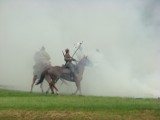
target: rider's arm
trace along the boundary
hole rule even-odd
[[[69,55],[65,55],[64,57],[65,61],[75,61],[77,60],[73,58]]]

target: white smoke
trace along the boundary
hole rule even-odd
[[[86,68],[82,82],[82,92],[87,95],[118,96],[145,97],[158,97],[160,92],[159,82],[160,78],[160,65],[159,67],[160,53],[159,28],[160,20],[159,16],[160,4],[157,0],[106,0],[80,1],[76,0],[66,1],[65,0],[61,1],[24,1],[16,0],[14,1],[9,0],[0,2],[0,60],[1,58],[0,67],[0,84],[5,85],[12,86],[17,89],[30,90],[30,86],[32,81],[33,54],[43,45],[45,46],[47,51],[51,55],[53,65],[60,65],[64,64],[62,52],[66,47],[72,49],[71,54],[74,53],[73,47],[74,43],[84,41],[82,46],[84,54],[89,56],[93,63],[94,67],[86,67]],[[75,89],[66,87],[68,91]],[[61,90],[66,85],[59,86]],[[71,83],[69,87],[75,85]],[[35,89],[39,90],[37,86]]]

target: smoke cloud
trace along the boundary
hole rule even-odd
[[[83,94],[87,95],[106,96],[117,96],[140,97],[156,97],[160,96],[160,47],[159,35],[160,29],[160,19],[159,15],[160,7],[160,2],[157,0],[105,0],[81,1],[75,0],[65,1],[47,0],[43,1],[39,0],[35,1],[7,0],[2,0],[0,3],[0,69],[0,85],[9,87],[9,88],[29,91],[31,85],[33,73],[33,68],[34,63],[33,58],[34,53],[40,49],[43,44],[46,48],[46,51],[50,54],[52,65],[60,65],[64,64],[62,52],[65,48],[71,49],[71,54],[75,53],[73,47],[75,43],[83,41],[83,53],[89,56],[93,63],[92,67],[86,67],[81,85]],[[70,86],[63,85],[57,84],[61,92],[67,91],[70,92],[75,89],[74,83],[68,83]],[[34,91],[40,91],[39,87],[35,86]]]

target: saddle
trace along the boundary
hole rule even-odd
[[[62,75],[61,74],[62,78],[63,78],[68,80],[69,78],[72,82],[74,79],[74,73],[72,73],[70,68],[67,66],[63,64],[62,66],[63,70]],[[76,67],[75,70],[76,71],[77,71]]]

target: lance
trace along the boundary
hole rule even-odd
[[[65,55],[62,49],[63,56],[65,56]]]
[[[84,41],[82,41],[76,50],[73,54],[72,57],[73,57],[81,46],[83,42]]]

